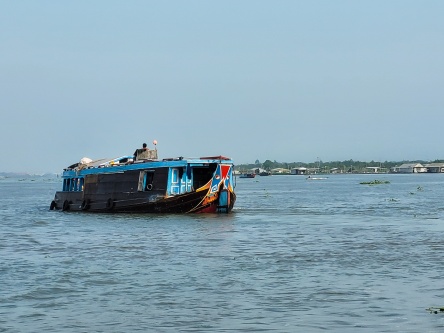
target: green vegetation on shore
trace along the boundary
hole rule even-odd
[[[292,162],[290,163],[267,160],[261,163],[258,159],[255,163],[247,164],[242,164],[236,165],[236,169],[242,171],[250,170],[254,168],[260,168],[268,171],[280,168],[290,170],[294,168],[303,167],[310,169],[316,169],[318,173],[331,173],[333,169],[340,173],[369,173],[369,167],[376,167],[380,168],[380,173],[389,172],[391,168],[407,163],[419,163],[423,164],[434,163],[444,163],[444,160],[425,161],[421,160],[409,161],[386,161],[382,162],[378,161],[355,161],[351,159],[349,160],[324,162],[320,160],[312,162]]]

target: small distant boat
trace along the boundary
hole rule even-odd
[[[271,172],[265,171],[261,172],[258,174],[261,176],[270,176],[271,174]]]
[[[243,174],[242,174],[238,177],[241,178],[255,178],[256,174],[254,173],[245,173]]]
[[[324,180],[329,178],[327,177],[313,177],[309,176],[305,179],[310,180]]]
[[[119,158],[94,161],[84,158],[79,162],[64,169],[62,176],[63,182],[62,189],[56,192],[50,206],[51,210],[115,213],[226,213],[232,211],[236,198],[234,191],[233,172],[233,162],[230,158],[222,156],[215,156],[196,158],[186,158],[180,157],[157,160],[157,149],[135,156],[123,156]]]

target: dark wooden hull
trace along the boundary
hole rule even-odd
[[[230,212],[233,208],[236,198],[235,193],[229,193],[230,198],[227,205],[220,205],[217,199],[207,203],[204,202],[207,194],[206,191],[193,192],[166,198],[160,198],[159,194],[153,193],[148,197],[138,194],[113,193],[113,195],[103,195],[89,198],[85,198],[81,192],[77,193],[60,191],[55,193],[55,198],[51,205],[51,209],[67,211],[77,211],[103,213],[170,213],[174,214],[178,213],[213,213],[222,212],[226,213]]]

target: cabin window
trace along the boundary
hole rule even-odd
[[[70,179],[65,179],[64,182],[63,187],[63,191],[69,191],[70,187]]]
[[[139,176],[138,191],[140,192],[147,191],[151,191],[153,188],[154,172],[152,171],[141,171]]]
[[[69,179],[65,179],[63,183],[63,191],[83,191],[84,183],[84,178],[67,178]]]

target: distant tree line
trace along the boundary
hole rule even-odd
[[[244,164],[236,165],[236,169],[242,172],[256,168],[260,168],[269,171],[273,169],[281,168],[289,170],[293,168],[304,167],[308,169],[317,169],[321,172],[330,172],[331,170],[336,168],[342,172],[354,172],[358,173],[368,171],[367,167],[379,167],[389,171],[391,167],[399,166],[405,163],[420,163],[424,165],[430,163],[444,163],[444,160],[425,161],[421,160],[407,161],[387,161],[381,162],[372,160],[370,161],[356,161],[351,159],[349,160],[324,162],[320,160],[312,162],[290,162],[292,163],[272,161],[268,159],[262,163],[258,160],[251,164]]]

